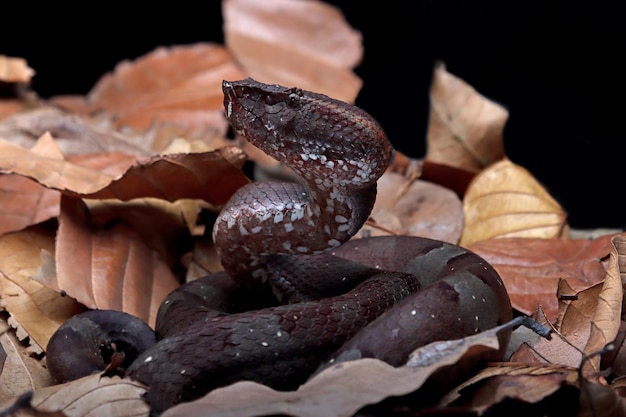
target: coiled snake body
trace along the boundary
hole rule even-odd
[[[510,320],[512,314],[509,299],[497,273],[482,258],[456,245],[424,238],[394,237],[348,240],[359,230],[370,214],[376,195],[376,181],[387,168],[393,149],[378,123],[361,109],[317,93],[247,80],[223,82],[225,114],[234,129],[264,151],[293,169],[302,178],[302,183],[251,183],[239,190],[221,211],[212,233],[226,274],[242,287],[258,291],[268,284],[283,302],[293,303],[231,315],[205,312],[191,318],[182,312],[190,310],[187,301],[180,302],[184,285],[164,302],[184,307],[165,318],[175,330],[139,356],[125,374],[148,385],[152,412],[157,414],[179,402],[195,399],[212,389],[242,379],[256,380],[278,389],[293,389],[303,382],[331,355],[374,356],[399,366],[413,349],[430,341],[467,336]],[[226,276],[219,274],[194,283],[207,288],[211,281]],[[340,284],[337,289],[327,283],[329,277]],[[183,330],[179,329],[185,322],[192,322]],[[323,290],[317,293],[318,280]]]

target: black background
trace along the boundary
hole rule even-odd
[[[448,70],[468,82],[483,94],[506,106],[511,114],[505,130],[505,150],[510,159],[530,170],[565,207],[573,227],[624,227],[626,218],[619,203],[624,171],[626,88],[622,58],[626,50],[626,31],[618,1],[501,1],[423,0],[407,2],[327,1],[340,7],[349,23],[363,34],[365,53],[363,63],[355,70],[365,83],[356,102],[380,121],[396,148],[413,157],[424,156],[428,111],[428,91],[433,64],[438,58],[446,62]],[[124,59],[134,59],[160,46],[209,41],[222,42],[221,1],[198,3],[154,3],[148,8],[123,9],[106,3],[89,3],[70,7],[54,2],[4,5],[0,19],[0,54],[24,57],[37,72],[32,87],[43,97],[59,94],[86,93],[102,75]]]

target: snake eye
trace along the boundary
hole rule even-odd
[[[289,105],[293,107],[297,105],[299,103],[299,99],[300,99],[299,95],[295,93],[291,93],[289,96]]]

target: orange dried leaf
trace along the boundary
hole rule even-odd
[[[460,243],[465,246],[477,241],[505,237],[549,238],[562,237],[566,229],[566,214],[558,203],[536,180],[527,170],[505,159],[490,166],[479,173],[472,181],[464,197],[463,206],[465,217],[465,225]]]
[[[29,83],[32,77],[36,72],[28,66],[27,62],[23,58],[13,57],[9,57],[5,55],[0,55],[0,81],[7,82],[12,82]]]
[[[64,197],[62,201],[57,238],[56,258],[58,287],[89,308],[108,309],[123,311],[141,318],[153,327],[159,305],[166,295],[178,286],[178,282],[167,264],[140,234],[124,221],[119,221],[99,228],[92,223],[89,212],[81,200]]]
[[[557,287],[560,279],[566,280],[575,291],[583,290],[603,281],[606,273],[606,266],[604,260],[611,251],[611,239],[613,235],[606,235],[592,240],[584,239],[559,239],[505,238],[486,240],[469,244],[467,248],[477,253],[490,263],[500,275],[510,296],[514,308],[528,315],[533,315],[538,304],[542,306],[551,322],[556,319],[558,310]]]
[[[18,328],[18,338],[23,339],[27,336],[41,348],[45,348],[49,339],[59,326],[70,317],[82,310],[82,306],[78,305],[75,301],[67,297],[63,297],[56,291],[47,287],[34,279],[44,269],[48,267],[47,261],[54,256],[54,232],[43,226],[35,226],[25,230],[4,235],[0,237],[0,300],[3,308],[11,314],[11,320]]]
[[[191,45],[174,46],[167,48],[161,47],[133,61],[124,61],[118,64],[113,72],[102,77],[88,94],[88,100],[93,107],[103,109],[116,115],[116,127],[129,126],[137,130],[144,130],[154,124],[172,123],[189,125],[199,132],[214,128],[225,134],[227,123],[223,115],[223,104],[222,81],[242,79],[246,76],[237,66],[228,51],[221,45],[210,43],[198,43]]]
[[[58,191],[48,189],[28,178],[17,175],[6,174],[8,175],[0,175],[0,200],[2,204],[0,214],[0,235],[8,232],[20,230],[30,225],[42,222],[57,216],[59,211],[60,195]],[[48,134],[40,138],[31,150],[34,154],[49,158],[62,160],[63,157],[60,150]]]
[[[17,174],[34,179],[44,186],[78,197],[99,198],[115,198],[126,201],[134,198],[149,197],[161,198],[171,201],[184,198],[199,198],[217,206],[225,203],[235,190],[249,181],[239,168],[243,163],[245,157],[240,149],[235,147],[221,148],[215,151],[198,154],[183,154],[156,156],[141,164],[133,165],[121,176],[116,179],[98,170],[88,168],[62,160],[39,155],[0,139],[0,172]]]
[[[224,20],[224,33],[225,43],[249,76],[263,82],[292,86],[322,93],[347,102],[354,102],[363,82],[351,71],[362,59],[362,39],[360,34],[348,25],[339,9],[320,1],[294,1],[276,0],[259,2],[252,0],[223,0],[222,5]]]
[[[470,170],[478,171],[502,158],[504,154],[502,133],[508,116],[507,110],[478,93],[474,88],[447,71],[444,64],[440,64],[435,67],[430,93],[431,109],[427,142],[426,160],[437,162]]]

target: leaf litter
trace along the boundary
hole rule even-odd
[[[0,300],[20,338],[11,343],[15,351],[46,368],[41,348],[57,326],[80,309],[108,306],[136,312],[150,322],[159,299],[183,277],[191,279],[217,267],[207,233],[211,227],[211,217],[237,188],[251,180],[241,171],[246,161],[254,163],[256,176],[291,178],[279,165],[244,145],[240,137],[229,138],[221,101],[221,80],[252,76],[262,81],[299,86],[353,102],[362,84],[352,71],[362,57],[362,40],[335,9],[321,2],[224,0],[226,45],[203,43],[159,48],[133,61],[122,62],[85,96],[57,96],[45,101],[30,93],[0,102],[0,250],[9,253],[0,260]],[[532,317],[553,331],[551,339],[524,336],[506,362],[491,364],[440,399],[439,412],[460,408],[480,414],[498,407],[511,407],[507,397],[547,410],[557,400],[584,416],[604,407],[604,415],[623,415],[624,327],[621,319],[623,235],[609,231],[593,238],[570,239],[566,213],[528,172],[507,160],[502,151],[502,129],[509,114],[446,70],[444,64],[435,67],[427,155],[421,162],[404,158],[408,173],[388,184],[381,180],[381,196],[366,233],[426,235],[470,247],[494,265],[504,280],[518,315]],[[222,415],[259,415],[263,410],[317,415],[320,409],[349,416],[367,404],[418,390],[436,368],[455,362],[468,348],[487,348],[488,338],[441,342],[439,354],[426,368],[394,367],[369,359],[340,364],[314,377],[297,391],[284,393],[246,381],[217,390],[195,403],[180,405],[176,411],[202,410],[218,396],[233,393],[238,400]],[[147,407],[140,397],[144,388],[127,381],[92,375],[83,385],[51,386],[32,369],[22,366],[21,380],[40,381],[14,391],[1,402],[14,411],[84,415],[110,406],[107,415],[147,415]],[[4,82],[28,83],[34,72],[23,59],[0,56],[0,76]],[[152,280],[150,297],[141,297],[129,276]],[[0,377],[12,381],[7,359],[0,355]],[[150,267],[132,275],[134,263]],[[122,253],[134,254],[129,262],[120,262]],[[277,15],[290,25],[275,25]],[[251,398],[247,404],[240,401],[242,392]],[[77,237],[82,247],[67,245]],[[25,389],[34,390],[32,395],[18,396]]]

